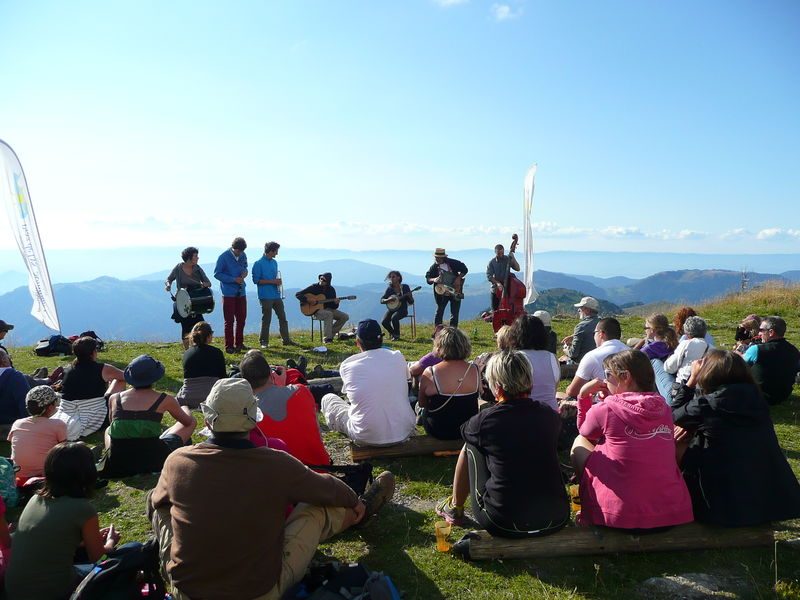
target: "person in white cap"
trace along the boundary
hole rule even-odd
[[[158,538],[162,564],[174,589],[174,599],[211,598],[218,600],[277,600],[291,586],[303,577],[319,542],[356,524],[362,524],[391,498],[394,491],[394,476],[388,472],[382,473],[360,499],[348,485],[331,475],[315,473],[285,452],[255,446],[247,439],[258,418],[257,402],[249,382],[234,377],[216,382],[201,408],[212,437],[206,442],[177,450],[167,459],[156,486],[148,496],[148,515]],[[291,514],[286,518],[286,507],[295,504]]]
[[[585,354],[596,347],[594,340],[594,331],[599,320],[598,314],[600,306],[598,301],[595,298],[587,296],[582,298],[579,303],[574,305],[578,310],[580,321],[576,326],[572,335],[566,337],[561,341],[565,351],[565,355],[560,358],[561,362],[571,361],[578,364]]]

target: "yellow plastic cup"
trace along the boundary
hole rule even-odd
[[[450,550],[451,546],[447,539],[451,533],[452,525],[445,521],[437,521],[435,524],[436,546],[438,552],[447,552]]]

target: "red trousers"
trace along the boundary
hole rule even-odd
[[[244,327],[247,314],[247,304],[245,295],[235,297],[223,297],[224,336],[226,348],[239,348],[243,346]],[[234,337],[234,320],[236,321],[235,332]]]

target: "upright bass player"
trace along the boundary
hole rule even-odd
[[[498,290],[502,291],[504,289],[510,268],[519,273],[520,267],[514,255],[514,251],[518,238],[515,233],[512,242],[512,249],[508,255],[505,254],[505,250],[503,244],[497,244],[494,249],[495,251],[495,256],[488,264],[486,272],[487,278],[491,285],[491,302],[492,310],[497,310],[499,305],[501,294],[497,294]]]

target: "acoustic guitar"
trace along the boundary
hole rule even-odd
[[[355,300],[357,297],[353,295],[343,297],[331,298],[326,298],[324,294],[319,294],[305,293],[305,303],[301,303],[301,313],[306,316],[311,316],[321,309],[327,304],[344,300]],[[312,304],[315,300],[317,304]]]
[[[399,308],[404,297],[409,297],[409,299],[414,292],[420,290],[422,286],[418,286],[414,288],[403,294],[394,294],[385,299],[383,299],[379,302],[386,305],[389,310],[395,310]]]

